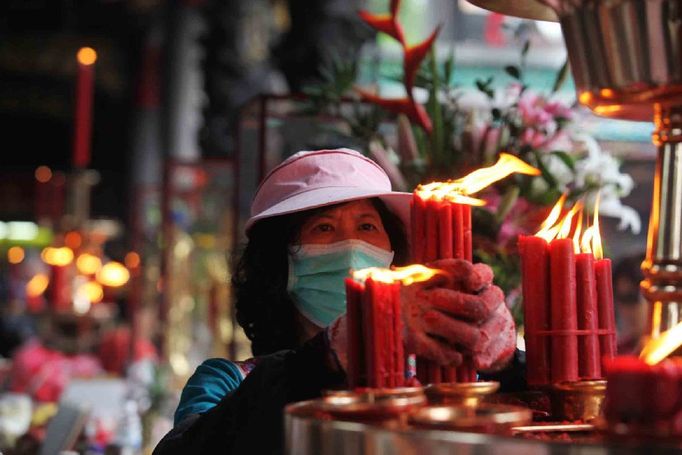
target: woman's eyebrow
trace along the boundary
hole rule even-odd
[[[336,220],[334,219],[339,218],[333,215],[333,212],[329,211],[331,212],[324,212],[313,215],[310,219],[310,221],[314,221],[322,219]]]

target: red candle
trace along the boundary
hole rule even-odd
[[[477,379],[477,375],[472,358],[468,356],[465,356],[463,364],[456,368],[457,378],[457,382],[475,382]]]
[[[411,209],[412,230],[411,242],[413,261],[416,263],[424,263],[424,256],[425,238],[426,234],[425,229],[426,219],[426,201],[414,192]]]
[[[467,205],[461,205],[462,215],[462,224],[463,248],[463,258],[471,262],[473,259],[472,230],[471,206]]]
[[[364,286],[350,278],[345,279],[346,289],[346,301],[347,309],[346,313],[347,333],[348,381],[350,389],[354,389],[362,385],[366,384],[364,348],[363,326],[361,306],[362,304],[362,295],[364,291]]]
[[[599,340],[597,336],[598,318],[597,295],[594,268],[594,258],[592,253],[582,253],[576,255],[576,272],[578,328],[581,332],[579,336],[579,376],[584,379],[596,379],[602,377],[601,370]]]
[[[462,258],[472,262],[473,258],[472,229],[471,206],[468,205],[456,204],[460,206],[462,219],[461,230],[462,234],[463,254]],[[476,381],[477,377],[476,371],[473,360],[470,356],[465,356],[462,365],[457,370],[457,374],[458,382],[472,382]]]
[[[598,323],[600,331],[600,350],[602,358],[602,365],[603,367],[605,358],[613,358],[616,354],[616,342],[615,319],[613,303],[613,288],[612,281],[611,260],[607,258],[599,259],[594,262],[594,271],[596,283],[597,301],[599,315],[598,318]]]
[[[412,235],[414,261],[425,262],[446,258],[460,258],[472,261],[471,206],[456,203],[445,199],[433,197],[424,200],[416,191],[413,196],[412,211],[412,220],[413,224]],[[476,374],[471,357],[466,357],[463,364],[459,367],[443,367],[433,362],[418,358],[418,366],[421,362],[425,366],[418,369],[418,378],[423,382],[428,383],[455,382],[465,380],[469,382],[476,380]]]
[[[438,259],[439,245],[438,247],[439,236],[438,232],[439,218],[439,201],[430,198],[426,203],[425,230],[425,243],[424,262],[429,262]]]
[[[604,405],[604,414],[610,427],[614,427],[622,423],[675,433],[679,436],[682,432],[679,419],[682,415],[682,362],[678,359],[666,359],[654,365],[649,365],[639,358],[632,356],[618,356],[606,359],[604,363],[607,383],[606,395]]]
[[[364,285],[350,278],[346,280],[347,300],[348,354],[348,380],[350,388],[365,387],[381,388],[386,387],[402,387],[404,383],[404,359],[400,306],[400,282],[386,283],[374,280],[370,277],[365,280]]]
[[[549,267],[548,244],[543,238],[535,236],[519,236],[519,251],[521,256],[524,321],[524,336],[526,347],[526,376],[528,385],[544,385],[550,383],[550,371],[548,341],[546,332],[549,328]]]
[[[572,239],[555,239],[549,244],[550,270],[551,329],[553,332],[551,342],[551,382],[578,381],[578,351],[576,333],[577,328],[576,309],[576,287],[574,246]]]
[[[463,225],[464,227],[463,216],[463,212],[464,206],[460,204],[452,204],[453,226],[461,226],[461,228],[455,229],[454,240],[454,247],[453,258],[465,258],[464,234]]]
[[[393,361],[391,386],[396,387],[403,387],[406,382],[406,376],[405,372],[406,364],[403,341],[403,326],[401,310],[400,288],[400,284],[396,283],[391,294],[392,316],[392,337],[391,344],[393,351],[394,357]]]
[[[92,126],[92,110],[94,87],[94,66],[97,56],[95,51],[91,48],[86,47],[80,49],[77,55],[78,65],[76,91],[76,104],[74,125],[75,131],[74,138],[73,165],[77,168],[85,168],[89,165],[90,159],[90,146]]]
[[[453,237],[453,218],[452,214],[454,205],[443,201],[438,208],[438,259],[452,258],[454,254]]]
[[[497,162],[492,166],[476,170],[464,177],[446,182],[434,182],[419,186],[414,192],[412,220],[413,221],[412,234],[414,261],[421,262],[454,257],[473,261],[471,205],[485,203],[470,196],[513,173],[520,173],[538,176],[541,172],[511,154],[501,153]],[[417,368],[420,381],[438,382],[456,377],[460,380],[476,381],[474,364],[471,358],[465,358],[460,370],[454,371],[432,365]],[[423,256],[421,242],[426,242]],[[420,215],[424,206],[426,211],[425,216]]]

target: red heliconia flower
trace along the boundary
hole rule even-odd
[[[401,43],[404,43],[404,36],[402,27],[395,16],[391,14],[373,14],[363,10],[360,10],[358,14],[369,26],[392,37]]]
[[[413,117],[415,117],[422,128],[429,134],[432,132],[432,123],[430,118],[428,114],[422,105],[411,99],[412,103]]]
[[[441,28],[439,25],[427,39],[413,46],[405,47],[404,52],[404,84],[410,95],[413,87],[416,74],[423,60],[431,48]]]
[[[418,123],[428,134],[432,129],[432,123],[427,113],[424,108],[410,97],[385,99],[356,87],[356,90],[364,100],[382,107],[397,114],[404,114],[413,121]]]
[[[392,16],[397,17],[400,6],[401,0],[391,0],[390,5],[390,12]]]

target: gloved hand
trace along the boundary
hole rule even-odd
[[[504,296],[500,288],[492,284],[493,271],[485,264],[475,264],[459,259],[443,259],[425,265],[444,271],[429,280],[402,287],[402,308],[406,331],[406,347],[409,351],[444,365],[458,366],[462,361],[464,353],[472,356],[477,370],[490,371],[503,367],[513,356],[516,336],[514,321],[504,302]]]

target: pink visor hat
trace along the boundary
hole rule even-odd
[[[392,192],[389,178],[380,166],[372,160],[353,150],[342,148],[338,149],[298,152],[287,159],[271,171],[259,185],[252,203],[250,216],[244,228],[247,232],[255,222],[262,219],[359,199],[379,197],[403,222],[409,231],[411,193]]]

